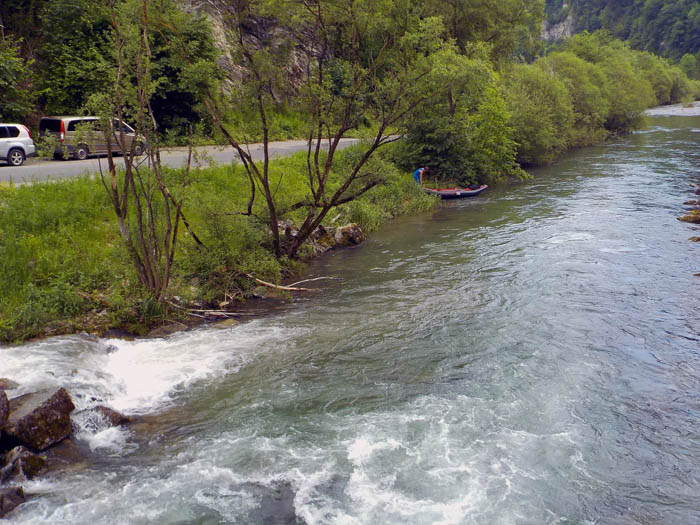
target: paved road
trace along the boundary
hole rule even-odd
[[[23,166],[14,167],[0,163],[0,183],[12,181],[17,184],[40,181],[61,179],[79,176],[85,174],[99,173],[100,162],[104,171],[107,167],[107,161],[106,157],[88,159],[83,161],[71,160],[53,160],[27,159]],[[200,155],[199,166],[205,166],[215,164],[226,164],[240,160],[232,147],[209,146],[196,148],[196,152]],[[269,150],[272,157],[282,157],[307,148],[307,142],[302,140],[271,142]],[[161,149],[161,159],[164,164],[171,167],[180,167],[186,164],[187,154],[187,148]],[[262,144],[250,144],[250,150],[255,160],[262,160],[263,156]],[[359,142],[359,139],[341,139],[340,149]]]

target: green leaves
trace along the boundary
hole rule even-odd
[[[26,62],[21,58],[19,45],[13,39],[0,39],[0,94],[0,121],[19,121],[31,110],[33,99],[31,92],[30,75],[31,61]]]

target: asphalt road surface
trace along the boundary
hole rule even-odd
[[[21,167],[14,167],[0,163],[0,183],[11,181],[16,184],[28,183],[62,179],[88,174],[100,173],[100,163],[103,170],[107,170],[107,159],[105,155],[99,158],[93,157],[83,161],[73,160],[45,160],[34,158],[27,159]],[[229,146],[208,146],[195,148],[197,155],[197,161],[193,160],[193,167],[201,167],[218,164],[227,164],[240,161],[237,153]],[[285,156],[306,149],[308,143],[303,140],[271,142],[269,146],[270,154],[272,158]],[[180,167],[185,165],[187,161],[187,148],[169,148],[161,150],[161,160],[164,165],[171,167]],[[263,156],[262,144],[250,144],[250,150],[254,160],[262,160]],[[339,149],[358,143],[359,139],[341,139]],[[121,158],[117,157],[114,162],[123,162]]]

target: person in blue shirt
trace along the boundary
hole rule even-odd
[[[416,170],[413,175],[415,181],[421,185],[423,184],[423,178],[424,174],[428,172],[428,167],[426,166]]]

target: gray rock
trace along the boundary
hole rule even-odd
[[[335,241],[338,246],[346,246],[357,245],[366,240],[366,235],[358,225],[354,223],[338,228],[335,233]]]
[[[17,388],[21,385],[9,379],[5,378],[0,378],[0,390],[12,390]]]
[[[5,488],[0,488],[0,518],[3,518],[15,508],[25,501],[25,497],[23,489],[20,487],[7,487]]]
[[[23,446],[17,446],[5,455],[3,459],[5,466],[0,469],[0,482],[4,482],[9,479],[16,478],[32,479],[46,466],[46,458],[33,453]]]
[[[101,415],[107,423],[108,422],[112,426],[119,426],[127,424],[131,422],[130,418],[108,407],[100,405],[93,408],[93,410]]]
[[[2,431],[9,416],[10,407],[8,398],[4,390],[0,390],[0,436],[2,433]]]
[[[5,426],[5,433],[31,449],[41,451],[66,438],[71,432],[70,412],[75,408],[69,394],[63,387],[57,390],[49,389],[21,396],[10,400],[10,414]]]

